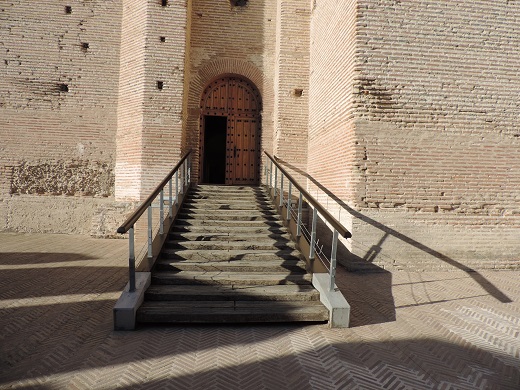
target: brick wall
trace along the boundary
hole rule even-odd
[[[155,187],[177,162],[181,154],[183,102],[184,98],[184,74],[188,19],[187,14],[187,1],[169,1],[164,7],[160,1],[152,0],[145,2],[128,0],[124,2],[121,66],[121,76],[118,137],[118,150],[116,184],[117,200],[133,200],[146,198]]]
[[[103,198],[111,199],[114,191],[115,135],[117,115],[121,5],[119,0],[96,2],[43,0],[36,4],[23,1],[12,1],[0,3],[0,208],[0,229],[25,230],[43,225],[33,221],[41,219],[46,231],[63,229],[63,218],[50,222],[59,213],[75,214],[79,203],[66,200],[81,198],[87,209],[94,209]],[[46,209],[45,216],[40,216],[44,208],[35,206],[39,198],[43,204],[54,198],[54,207]],[[72,222],[77,232],[89,231],[82,219]]]
[[[277,1],[276,47],[275,74],[274,82],[275,88],[275,101],[274,114],[275,120],[274,153],[290,163],[300,168],[305,168],[307,161],[306,151],[307,146],[309,111],[309,63],[310,17],[311,5],[309,1],[291,0],[289,1]]]
[[[353,123],[355,111],[353,88],[360,66],[357,54],[357,0],[340,2],[334,1],[315,2],[312,10],[311,29],[310,62],[309,121],[308,172],[312,179],[308,183],[311,194],[316,195],[320,201],[327,203],[326,189],[347,202],[352,204],[357,194],[357,187],[363,179],[358,167],[363,159],[362,150],[357,139]],[[348,227],[351,223],[346,221]]]
[[[515,97],[520,86],[516,68],[520,31],[518,27],[519,4],[515,2],[378,1],[360,0],[356,2],[317,1],[312,20],[310,122],[309,149],[309,169],[315,181],[325,183],[332,196],[330,206],[355,235],[344,244],[357,258],[387,267],[430,269],[436,267],[509,267],[512,263],[518,266],[517,239],[520,233],[519,168],[519,139],[516,124],[519,112]],[[333,29],[348,19],[350,27]],[[334,195],[339,198],[340,207],[333,200]],[[326,147],[332,143],[341,147]]]
[[[233,7],[229,1],[220,1],[202,0],[192,2],[189,57],[190,61],[186,119],[184,135],[186,145],[194,150],[195,154],[193,172],[198,180],[199,143],[200,131],[200,101],[204,88],[215,78],[223,74],[233,74],[245,77],[255,84],[262,96],[262,148],[272,148],[274,92],[274,47],[276,39],[276,1],[252,1],[241,7]]]

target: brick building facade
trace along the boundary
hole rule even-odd
[[[202,173],[201,138],[205,121],[221,114],[204,111],[202,100],[211,85],[225,79],[254,89],[259,96],[258,147],[279,155],[354,235],[343,244],[355,258],[397,268],[482,267],[518,267],[520,216],[519,119],[520,2],[503,0],[491,2],[428,0],[251,0],[238,2],[227,0],[70,0],[43,0],[35,4],[14,0],[0,6],[0,230],[104,234],[167,173],[185,149],[195,150],[193,171],[197,180]]]

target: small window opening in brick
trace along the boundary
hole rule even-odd
[[[89,43],[83,42],[82,41],[81,46],[82,51],[87,52],[87,51],[89,48]]]
[[[303,94],[303,89],[294,89],[294,92],[293,92],[296,97],[301,97]]]
[[[161,42],[165,42],[166,41],[166,37],[165,36],[161,36],[160,39]]]
[[[65,13],[67,14],[71,14],[72,12],[72,7],[70,6],[65,6]]]
[[[161,5],[164,7],[166,7],[168,3],[168,0],[161,0]]]
[[[69,90],[68,85],[66,84],[59,84],[59,90],[62,92],[68,92]]]
[[[162,81],[157,81],[157,89],[162,90],[164,86],[164,82]]]
[[[234,6],[245,6],[247,4],[247,0],[229,0],[231,1],[231,5]]]

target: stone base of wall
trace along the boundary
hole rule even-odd
[[[447,270],[462,270],[469,271],[483,269],[520,269],[520,255],[517,250],[520,233],[520,217],[516,226],[509,221],[490,220],[488,224],[483,224],[481,218],[473,224],[467,217],[461,217],[465,222],[459,225],[450,225],[442,222],[442,219],[428,213],[415,213],[395,211],[366,211],[358,214],[353,220],[353,237],[350,241],[350,249],[356,262],[373,264],[381,268],[414,271]]]
[[[111,198],[99,198],[52,196],[18,195],[16,196],[8,196],[0,200],[0,231],[9,231],[33,233],[51,233],[82,234],[110,238],[122,237],[115,233],[118,227],[135,207],[134,203],[122,203],[116,202]]]
[[[366,211],[358,212],[351,210],[350,218],[342,218],[342,223],[351,229],[353,237],[347,240],[339,240],[337,260],[351,272],[380,272],[385,270],[422,271],[442,271],[463,270],[468,272],[486,269],[504,270],[509,269],[520,269],[520,253],[518,253],[518,238],[520,234],[520,219],[514,223],[510,220],[501,222],[499,218],[484,225],[481,218],[473,224],[465,217],[461,217],[466,223],[454,226],[442,222],[441,217],[435,220],[435,215],[428,213],[414,213],[395,210],[381,211]],[[326,224],[319,220],[317,236],[325,254],[329,256],[332,233]]]

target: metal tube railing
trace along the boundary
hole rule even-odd
[[[168,184],[169,190],[169,218],[173,218],[173,197],[175,200],[175,205],[178,205],[179,196],[189,184],[191,177],[190,156],[191,150],[184,154],[177,164],[156,188],[147,198],[117,230],[117,233],[124,234],[129,232],[129,291],[134,292],[136,288],[135,269],[136,271],[135,258],[135,225],[145,211],[148,211],[147,236],[147,244],[148,248],[147,255],[148,258],[153,258],[153,236],[152,213],[152,204],[159,194],[160,223],[159,226],[159,234],[164,234],[164,189]],[[172,179],[175,174],[175,198],[172,194]],[[183,186],[179,187],[179,171],[183,174]]]
[[[309,239],[309,259],[314,259],[318,248],[320,254],[322,251],[318,246],[316,237],[317,231],[317,223],[318,213],[327,222],[331,225],[333,230],[331,254],[329,262],[329,270],[330,282],[329,287],[332,292],[335,288],[335,279],[337,263],[337,246],[339,234],[345,238],[351,238],[351,233],[335,218],[286,171],[274,157],[264,150],[264,152],[270,161],[270,167],[269,172],[266,171],[266,181],[270,188],[274,188],[273,193],[274,200],[277,194],[278,171],[280,171],[280,179],[279,208],[283,207],[284,203],[284,194],[283,190],[284,184],[284,178],[288,179],[289,185],[286,205],[287,209],[287,221],[290,222],[292,213],[292,189],[293,185],[299,192],[298,211],[294,217],[296,222],[296,236],[300,237],[304,228],[302,221],[302,204],[304,198],[313,208],[313,215],[310,234],[307,238]],[[272,174],[274,164],[274,187],[272,181]],[[324,260],[319,256],[320,260]]]

